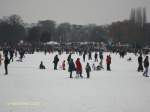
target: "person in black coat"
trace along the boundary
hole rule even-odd
[[[90,66],[88,62],[85,69],[87,74],[87,78],[90,78],[91,67]]]
[[[103,68],[103,63],[102,65],[103,61],[103,51],[101,49],[99,52],[100,64],[101,68]]]
[[[84,63],[85,62],[85,58],[86,54],[84,51],[83,58]]]
[[[10,61],[11,59],[13,63],[14,51],[13,49],[12,49],[9,50],[10,56]]]
[[[67,59],[69,65],[69,62],[71,58],[71,53],[70,53]]]
[[[144,61],[144,66],[145,70],[143,74],[143,76],[148,77],[149,77],[148,74],[149,61],[149,60],[147,55]]]
[[[9,53],[8,48],[4,48],[3,53],[4,57],[6,55],[8,55],[8,51]]]
[[[92,54],[90,50],[89,52],[88,59],[91,60],[92,60]]]
[[[46,68],[43,63],[43,62],[42,60],[39,66],[39,69],[46,69]]]
[[[10,62],[10,61],[8,57],[8,55],[5,55],[4,65],[5,67],[5,75],[9,74],[8,73],[8,65]]]
[[[59,61],[58,55],[57,54],[54,58],[53,62],[54,64],[54,70],[57,70],[57,66]]]
[[[19,50],[20,58],[21,63],[23,58],[24,57],[25,51],[26,50],[21,49]]]
[[[139,64],[138,68],[138,72],[141,72],[139,71],[143,72],[143,63],[142,65],[143,61],[142,54],[140,54],[140,56],[138,58],[138,64]]]
[[[98,62],[98,55],[96,51],[94,57],[95,58],[95,62]]]
[[[75,63],[74,65],[73,59],[70,59],[69,63],[69,67],[68,71],[70,72],[70,78],[72,78],[72,72],[76,70],[75,67]]]

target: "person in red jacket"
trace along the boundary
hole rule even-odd
[[[111,56],[109,55],[107,55],[106,61],[107,67],[107,71],[108,71],[112,70],[110,68],[111,60]]]
[[[76,63],[76,69],[77,77],[81,76],[79,77],[83,78],[82,73],[82,66],[79,58],[77,58]]]

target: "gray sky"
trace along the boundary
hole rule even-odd
[[[130,14],[131,8],[136,8],[140,6],[142,7],[146,7],[147,11],[147,18],[149,22],[150,20],[150,0],[0,0],[0,19],[4,16],[8,16],[12,14],[18,14],[23,18],[24,22],[32,23],[33,21],[34,23],[39,20],[43,20],[47,19],[54,20],[58,23],[63,22],[68,22],[76,24],[87,24],[94,23],[99,25],[108,24],[109,24],[114,21],[128,19]]]

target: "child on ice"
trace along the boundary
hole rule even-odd
[[[45,65],[44,67],[42,60],[39,66],[39,69],[46,69]]]

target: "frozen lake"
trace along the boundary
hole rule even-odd
[[[8,69],[8,76],[4,75],[4,67],[3,63],[0,67],[0,112],[150,112],[150,78],[143,77],[141,72],[137,72],[137,68],[138,64],[137,61],[137,57],[132,54],[128,54],[123,60],[118,56],[120,55],[112,54],[111,53],[112,61],[111,67],[112,71],[106,71],[106,64],[105,60],[107,53],[104,54],[104,60],[103,64],[104,66],[104,70],[98,71],[92,71],[90,79],[87,80],[85,70],[83,70],[84,79],[80,79],[74,78],[70,80],[68,71],[59,70],[55,71],[53,69],[53,59],[56,53],[44,55],[44,53],[36,53],[32,55],[27,53],[22,63],[15,61],[19,58],[15,58],[13,63],[10,63]],[[58,56],[60,60],[58,65],[61,65],[63,60],[66,60],[69,54],[64,54]],[[45,65],[47,69],[45,70],[39,70],[38,67],[41,59]],[[85,69],[86,61],[85,64],[80,56],[75,54],[72,56],[75,62],[77,56],[81,58],[81,62],[83,65],[83,69]],[[132,62],[128,62],[127,58],[132,57]],[[91,67],[94,62],[89,60]],[[73,76],[75,77],[76,73],[74,71]],[[67,66],[67,60],[66,64]]]

